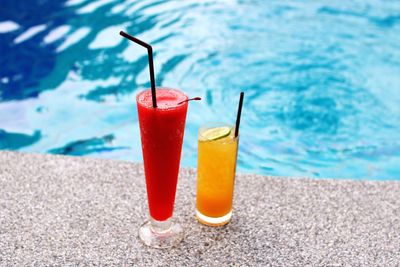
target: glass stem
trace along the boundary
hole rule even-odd
[[[169,231],[171,229],[172,223],[172,218],[168,218],[168,219],[164,221],[160,221],[156,220],[151,217],[150,216],[151,226],[151,230],[155,233],[162,234]]]

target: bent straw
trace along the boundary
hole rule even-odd
[[[240,120],[241,116],[242,106],[243,104],[244,92],[241,92],[240,94],[240,98],[239,103],[237,116],[235,130],[235,137],[237,137],[239,133]]]
[[[148,54],[149,66],[151,87],[152,99],[153,108],[157,108],[156,95],[155,77],[154,73],[153,54],[151,45],[148,44],[140,40],[135,37],[128,34],[123,31],[120,31],[120,35],[148,49]]]

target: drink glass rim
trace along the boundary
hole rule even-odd
[[[157,108],[153,108],[152,104],[147,104],[140,99],[143,94],[151,92],[151,89],[149,88],[143,90],[138,92],[136,95],[136,104],[149,109],[154,109],[166,111],[170,110],[174,110],[188,105],[188,102],[182,102],[184,101],[188,99],[188,98],[187,94],[180,89],[176,88],[166,87],[156,87],[156,88],[159,92],[165,90],[177,92],[179,94],[183,96],[181,102],[183,103],[178,104],[175,106],[166,107],[162,107],[158,106]]]

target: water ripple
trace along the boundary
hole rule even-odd
[[[94,153],[102,153],[117,150],[124,149],[128,149],[128,147],[117,147],[109,146],[115,138],[113,134],[109,134],[99,138],[98,137],[90,138],[90,139],[74,141],[65,145],[65,146],[59,148],[49,149],[48,153],[56,154],[71,155],[79,156],[86,155]]]
[[[29,146],[33,144],[38,142],[42,137],[42,136],[41,132],[37,130],[31,135],[21,133],[9,132],[6,131],[2,129],[0,129],[0,149],[15,150],[19,149],[23,147]]]

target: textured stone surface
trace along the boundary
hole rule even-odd
[[[174,216],[185,226],[187,234],[183,242],[176,248],[165,250],[156,250],[143,246],[137,238],[137,230],[147,216],[147,205],[142,166],[128,162],[6,152],[0,152],[0,266],[21,266],[26,265],[45,266],[103,266],[107,265],[126,266],[331,266],[397,266],[400,261],[400,182],[385,182],[278,178],[253,175],[237,175],[233,220],[228,226],[212,228],[198,224],[194,216],[195,198],[195,170],[183,169],[180,175]]]

